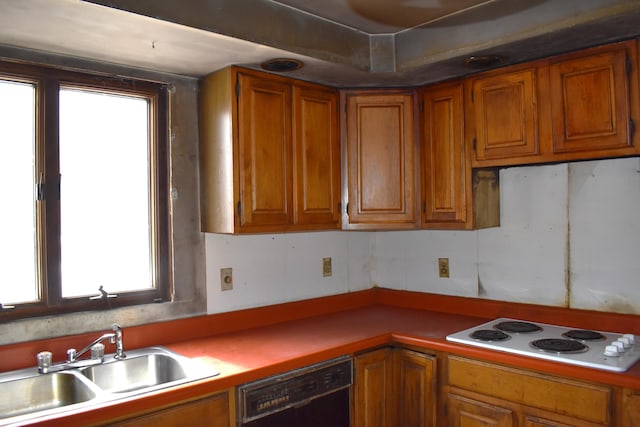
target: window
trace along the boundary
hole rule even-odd
[[[166,92],[161,84],[78,73],[55,69],[0,62],[0,180],[4,189],[0,213],[0,318],[16,318],[83,310],[99,309],[168,300],[170,293],[169,207]]]

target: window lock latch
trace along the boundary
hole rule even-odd
[[[110,294],[106,291],[104,289],[102,285],[100,285],[98,289],[98,290],[100,294],[93,296],[92,296],[88,299],[93,300],[107,300],[111,298],[116,298],[119,296],[116,294]]]

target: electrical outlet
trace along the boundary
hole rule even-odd
[[[231,290],[233,289],[233,285],[232,268],[221,268],[220,271],[220,275],[221,291],[226,291]]]
[[[449,270],[449,259],[447,258],[438,258],[438,263],[439,277],[442,278],[449,278],[450,271]]]
[[[331,257],[326,257],[322,258],[322,267],[323,277],[328,277],[332,276],[332,261]]]

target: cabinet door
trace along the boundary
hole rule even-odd
[[[291,131],[291,86],[283,82],[239,74],[238,123],[239,203],[236,214],[240,217],[238,223],[242,231],[268,231],[269,227],[286,225],[292,223],[292,192],[291,185],[292,167],[291,162],[292,154]]]
[[[294,224],[305,226],[317,226],[324,229],[339,228],[340,214],[339,210],[340,194],[340,148],[337,101],[337,92],[330,90],[304,86],[294,86],[293,99],[293,121],[294,175],[293,179],[294,193]]]
[[[381,228],[407,229],[416,227],[416,147],[414,135],[413,105],[414,101],[413,94],[406,92],[370,93],[348,94],[347,99],[348,211],[348,228],[376,229]]]
[[[423,228],[472,228],[471,216],[472,196],[469,186],[468,164],[464,147],[463,98],[462,84],[436,86],[422,92],[423,116],[423,141],[424,147],[422,154]]]
[[[640,427],[640,391],[636,390],[625,389],[623,393],[623,425],[630,427]]]
[[[356,357],[354,361],[354,414],[353,427],[384,427],[397,425],[394,421],[395,416],[392,401],[389,397],[393,390],[393,353],[390,348],[378,349]]]
[[[585,56],[551,63],[549,68],[553,134],[553,153],[561,153],[600,150],[628,149],[632,144],[631,136],[629,131],[631,118],[630,107],[630,87],[631,61],[624,43],[612,47],[600,48]]]
[[[425,354],[403,349],[395,349],[394,354],[395,375],[394,382],[396,390],[393,394],[397,411],[395,425],[406,427],[430,427],[436,425],[436,412],[435,383],[434,378],[436,365],[435,358]]]
[[[482,165],[482,161],[487,160],[506,159],[530,156],[539,154],[539,145],[537,129],[537,120],[536,73],[534,68],[520,71],[501,74],[493,74],[483,77],[471,78],[470,83],[469,106],[467,113],[470,119],[470,136],[475,149],[475,160],[478,165]]]
[[[108,424],[109,426],[126,427],[130,426],[141,427],[170,427],[193,426],[230,427],[234,427],[235,421],[232,393],[228,391],[210,397],[176,406],[116,423]]]
[[[449,394],[447,398],[447,411],[448,425],[451,427],[486,427],[490,426],[499,427],[510,427],[514,425],[514,415],[511,410],[484,403],[453,394]]]

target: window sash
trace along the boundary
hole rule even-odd
[[[169,213],[168,146],[167,126],[168,120],[168,97],[166,88],[158,83],[73,72],[52,68],[0,61],[0,78],[33,83],[35,90],[35,176],[41,183],[42,198],[36,202],[36,220],[38,260],[37,271],[40,301],[15,305],[15,309],[0,309],[0,319],[22,318],[84,310],[98,310],[130,305],[163,301],[169,301],[172,291]],[[120,293],[117,298],[99,299],[90,299],[85,296],[77,298],[63,298],[61,290],[60,247],[60,222],[59,106],[60,88],[104,92],[148,99],[149,113],[149,139],[150,173],[149,177],[150,191],[152,270],[150,274],[154,285],[152,289]],[[101,225],[97,224],[95,231],[99,231]]]

